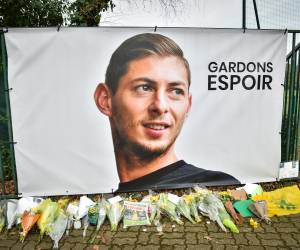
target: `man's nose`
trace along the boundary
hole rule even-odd
[[[169,108],[169,104],[167,94],[162,91],[158,92],[156,92],[153,97],[152,101],[149,107],[150,112],[157,115],[160,115],[168,112]]]

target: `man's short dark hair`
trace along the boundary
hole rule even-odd
[[[144,58],[148,56],[154,55],[163,56],[161,57],[170,56],[174,56],[180,59],[184,64],[186,68],[188,76],[188,82],[190,86],[190,70],[188,62],[184,57],[183,51],[181,49],[173,40],[167,37],[160,34],[154,33],[144,33],[132,37],[124,41],[113,53],[106,71],[105,81],[106,85],[110,88],[113,94],[117,92],[118,83],[121,77],[127,73],[129,63],[135,60]]]

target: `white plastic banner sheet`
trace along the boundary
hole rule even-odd
[[[106,70],[112,54],[120,44],[129,38],[142,33],[160,34],[173,40],[182,50],[190,68],[191,76],[190,92],[192,96],[192,105],[175,145],[177,158],[202,169],[220,171],[232,175],[242,183],[274,181],[277,177],[281,154],[281,123],[285,66],[286,36],[282,30],[252,30],[226,29],[174,28],[136,28],[100,27],[96,28],[53,28],[10,28],[5,37],[8,56],[8,74],[12,119],[15,153],[19,192],[23,195],[60,195],[110,192],[118,188],[119,176],[127,176],[123,172],[118,174],[114,151],[110,122],[107,116],[100,112],[94,100],[95,89],[99,83],[104,83]],[[165,130],[171,129],[168,124],[158,124],[158,127],[149,126],[141,129],[147,130],[148,139],[159,140]],[[152,94],[156,87],[149,88],[150,80],[144,85],[134,89],[139,95]],[[177,88],[170,93],[177,98],[183,96],[182,91]],[[132,135],[128,128],[122,128],[128,132],[128,138]],[[174,111],[174,122],[178,111]],[[126,103],[126,97],[120,98]],[[181,85],[175,81],[174,85]],[[124,114],[117,115],[124,118]],[[169,105],[165,103],[157,105]]]

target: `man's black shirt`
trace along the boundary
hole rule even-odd
[[[208,186],[229,185],[233,185],[240,184],[240,182],[232,176],[228,174],[218,171],[214,171],[202,169],[186,163],[185,161],[181,160],[176,162],[165,167],[155,171],[149,174],[128,182],[119,183],[119,189],[115,192],[141,191],[151,189],[161,189],[182,188],[191,187],[195,185]]]

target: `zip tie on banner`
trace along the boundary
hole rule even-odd
[[[61,27],[61,25],[60,23],[57,27],[57,32],[59,32]]]
[[[2,142],[2,144],[17,144],[17,142],[12,141],[8,141],[6,142]]]
[[[284,32],[284,36],[286,34],[288,30],[287,31],[287,27]]]
[[[4,89],[4,92],[8,92],[14,89],[12,88],[7,88],[9,89]]]
[[[8,27],[5,27],[1,28],[0,32],[3,33],[8,33]]]
[[[158,31],[157,30],[157,26],[154,27],[154,32]]]

